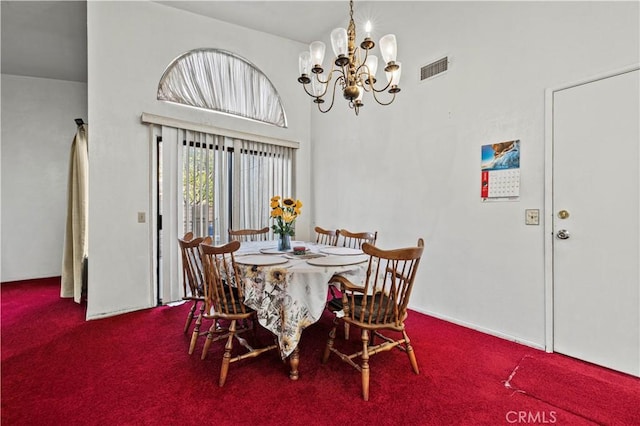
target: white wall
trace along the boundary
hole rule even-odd
[[[303,200],[309,199],[309,170],[310,108],[295,82],[297,77],[297,58],[302,46],[298,43],[232,25],[150,2],[88,2],[88,76],[89,119],[91,125],[90,174],[88,319],[152,306],[151,231],[149,224],[137,224],[137,211],[150,212],[149,138],[147,127],[139,123],[143,111],[277,138],[299,141],[301,145],[298,155],[297,197]],[[252,62],[266,74],[279,92],[288,117],[289,129],[283,129],[204,111],[156,101],[157,84],[164,70],[174,58],[187,51],[202,47],[220,48],[236,53]],[[301,228],[309,227],[310,216],[302,215]]]
[[[146,127],[140,124],[140,113],[149,112],[301,142],[297,196],[306,203],[299,229],[316,225],[362,230],[378,229],[380,246],[389,247],[412,244],[421,235],[428,243],[412,302],[412,307],[536,346],[544,345],[544,275],[543,226],[524,226],[524,208],[544,208],[544,89],[639,62],[638,2],[619,2],[371,2],[379,33],[396,32],[400,44],[399,59],[403,64],[402,91],[394,104],[384,108],[368,102],[357,119],[340,98],[331,114],[309,113],[312,104],[295,81],[300,44],[151,3],[141,2],[89,2],[88,9],[90,164],[89,318],[151,306],[150,227],[136,222],[137,211],[150,211],[149,145]],[[290,128],[285,130],[155,101],[156,85],[165,66],[179,54],[197,47],[223,48],[244,56],[264,71],[280,92],[289,117]],[[480,145],[517,138],[522,141],[521,198],[516,202],[482,204],[479,197]],[[19,215],[42,208],[40,197],[23,208],[8,208],[23,200],[8,189],[22,170],[9,171],[8,149],[3,144],[2,161],[2,280],[34,278],[34,274],[5,276],[11,255],[5,244],[5,233]],[[445,53],[452,57],[451,70],[445,75],[424,83],[417,83],[418,68]],[[66,185],[66,159],[74,129],[72,114],[61,120],[70,126],[62,155],[62,186]],[[30,219],[57,231],[62,245],[63,219],[56,228],[48,225],[49,215]],[[7,85],[3,76],[3,142],[8,121],[5,103]],[[33,100],[28,108],[36,109],[41,100]],[[59,197],[66,201],[66,191],[57,191]],[[58,275],[60,259],[54,261]]]
[[[81,117],[87,122],[87,84],[83,83],[2,74],[2,138],[2,216],[1,229],[2,253],[1,282],[56,276],[60,276],[61,270],[67,201],[67,185],[70,149],[77,127],[72,119]]]
[[[392,2],[374,2],[371,7],[383,27],[373,38],[395,31],[399,46],[398,60],[402,62],[402,91],[393,105],[382,107],[369,100],[357,118],[347,107],[341,97],[329,114],[312,113],[312,203],[315,207],[314,223],[327,228],[342,227],[355,231],[378,230],[380,247],[413,245],[418,237],[426,238],[426,249],[411,303],[413,308],[538,347],[544,347],[544,217],[540,226],[525,226],[524,209],[533,208],[544,210],[544,89],[639,62],[639,4],[635,2]],[[520,138],[521,142],[521,196],[518,202],[482,203],[480,197],[480,145]],[[451,60],[449,73],[419,84],[419,67],[448,54]]]

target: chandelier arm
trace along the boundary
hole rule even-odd
[[[390,105],[395,99],[396,93],[393,93],[392,96],[391,100],[387,102],[383,102],[379,100],[376,94],[376,92],[381,92],[379,91],[375,91],[375,90],[371,93],[373,93],[374,100],[379,104],[385,106]]]
[[[315,97],[313,98],[317,97],[307,89],[307,85],[311,83],[306,83],[304,84],[303,85],[304,91],[311,97]]]
[[[357,65],[355,74],[357,82],[358,81],[362,81],[363,83],[367,81],[370,73],[370,71],[368,67],[365,63],[366,62],[360,62],[358,66]]]
[[[376,89],[376,88],[372,86],[372,90],[374,93],[378,93],[387,92],[391,85],[391,82],[388,82],[386,86],[380,89]]]
[[[324,81],[319,78],[319,74],[316,74],[317,81],[325,86],[322,94],[318,95],[310,95],[317,98],[322,98],[326,94],[334,72],[342,74],[334,80],[334,87],[338,80],[343,79],[344,82],[344,71],[340,68],[336,68],[333,65],[332,68],[328,75],[327,79]],[[335,92],[335,86],[334,89]]]
[[[326,94],[331,81],[331,76],[335,70],[341,74],[341,75],[337,77],[335,81],[334,82],[334,89],[333,99],[335,96],[335,87],[338,81],[339,80],[344,81],[344,74],[341,69],[334,70],[332,69],[327,80],[323,82],[321,79],[317,78],[317,82],[318,81],[324,85],[324,91],[319,95],[310,95],[318,99],[323,98]],[[333,105],[333,101],[332,99],[332,103]]]
[[[334,82],[332,94],[331,102],[329,106],[325,111],[321,107],[321,103],[317,103],[319,111],[323,113],[325,113],[332,109],[333,105],[334,105],[336,89],[338,81],[342,79],[342,81],[345,77],[341,76],[337,78]],[[326,89],[325,92],[326,94]]]
[[[328,75],[327,74],[327,78],[324,82],[321,78],[320,80],[320,74],[316,74],[315,76],[318,82],[323,83],[321,84],[326,84],[330,82],[333,74],[336,70],[335,65],[332,65],[332,67]]]
[[[368,50],[364,49],[359,49],[361,48],[356,47],[354,53],[354,59],[357,53],[358,59],[358,65],[356,69],[356,74],[359,74],[361,68],[366,67],[367,69],[367,73],[371,72],[370,71],[367,66],[366,63],[368,56]],[[363,60],[361,60],[360,56],[360,52],[361,50],[365,50],[365,56]]]
[[[357,69],[356,78],[362,82],[362,88],[366,91],[364,92],[369,92],[375,89],[373,84],[368,84],[370,75],[372,77],[370,73],[371,72],[368,66],[364,61]],[[360,70],[363,69],[363,71]],[[381,89],[384,90],[386,89]]]
[[[391,81],[389,81],[384,87],[380,89],[376,89],[375,84],[368,84],[370,73],[371,71],[366,63],[366,60],[368,56],[368,50],[365,50],[365,58],[357,68],[356,73],[357,79],[359,76],[363,83],[362,87],[363,87],[366,92],[376,92],[378,93],[385,92],[389,89],[391,85]],[[374,76],[370,76],[374,78]]]

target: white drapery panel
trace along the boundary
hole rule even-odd
[[[157,99],[198,107],[235,115],[282,127],[287,127],[285,112],[278,93],[269,79],[254,64],[239,56],[223,50],[202,48],[189,51],[175,59],[164,72],[158,86]]]
[[[80,303],[82,297],[84,270],[86,263],[88,243],[88,129],[86,124],[82,124],[78,129],[71,146],[68,182],[68,197],[66,231],[64,241],[61,280],[61,297],[73,297],[75,302]]]

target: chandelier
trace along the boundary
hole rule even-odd
[[[364,92],[372,93],[374,101],[382,105],[390,105],[395,99],[396,93],[400,92],[398,85],[401,73],[401,63],[396,61],[397,47],[395,34],[384,35],[380,40],[380,51],[384,61],[387,84],[381,88],[374,86],[377,81],[375,76],[378,66],[378,57],[369,52],[376,46],[370,36],[371,24],[368,20],[365,26],[365,38],[360,44],[360,50],[355,46],[356,32],[353,17],[353,0],[350,0],[350,17],[348,28],[336,28],[331,33],[331,42],[335,57],[329,73],[325,74],[322,64],[325,53],[325,43],[318,41],[312,42],[308,51],[302,52],[299,56],[299,66],[300,76],[298,80],[303,86],[306,93],[311,96],[321,112],[326,113],[333,107],[337,88],[339,85],[344,97],[357,115],[364,104],[363,99]],[[322,108],[327,92],[331,92],[331,101],[327,109]],[[380,94],[387,91],[392,96]],[[387,97],[384,101],[378,97]]]

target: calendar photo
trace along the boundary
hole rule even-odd
[[[514,140],[510,141],[502,142],[481,146],[481,196],[483,200],[492,199],[513,199],[519,197],[520,183],[520,140]]]

